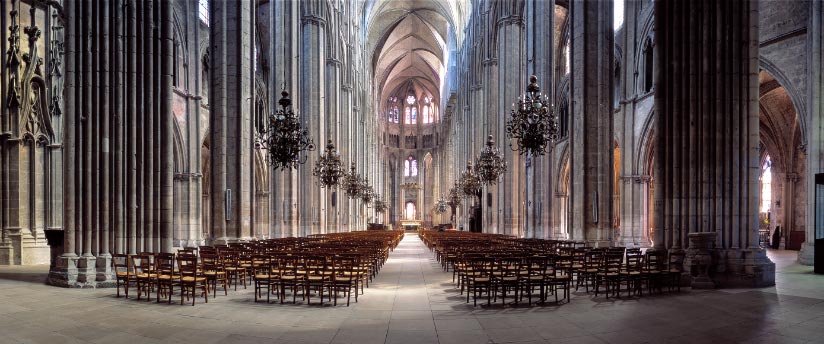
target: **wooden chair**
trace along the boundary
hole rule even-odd
[[[222,256],[224,270],[227,274],[229,284],[234,286],[236,292],[238,284],[242,283],[245,290],[246,288],[246,273],[247,269],[242,265],[239,252],[234,250],[227,250],[222,253]]]
[[[325,256],[321,255],[312,255],[305,257],[303,269],[305,273],[304,284],[305,282],[304,288],[307,304],[311,304],[311,294],[313,289],[319,292],[321,306],[323,303],[324,290],[330,288],[330,284],[332,276],[334,273],[333,268]]]
[[[331,293],[334,294],[334,305],[337,306],[338,294],[343,293],[347,299],[347,308],[350,304],[352,291],[354,288],[356,301],[357,303],[358,285],[358,281],[360,278],[360,270],[356,268],[359,264],[356,257],[348,256],[338,256],[333,259],[334,272],[331,282]]]
[[[112,266],[116,281],[116,292],[118,299],[120,296],[120,289],[123,285],[126,298],[128,298],[129,285],[134,277],[134,271],[131,264],[131,260],[129,256],[125,254],[112,254]]]
[[[519,276],[521,268],[522,258],[515,256],[501,257],[497,262],[497,269],[493,273],[493,279],[495,294],[495,298],[497,302],[498,291],[501,291],[502,303],[506,305],[506,299],[507,291],[510,290],[514,292],[515,296],[515,303],[518,303],[519,296],[518,292],[520,288],[520,281]]]
[[[254,255],[252,258],[255,263],[254,275],[255,301],[256,303],[261,296],[261,293],[265,287],[267,297],[266,300],[269,304],[273,285],[278,286],[280,282],[279,268],[277,265],[277,260],[268,255]]]
[[[652,294],[655,289],[660,293],[663,293],[662,286],[664,281],[664,277],[666,269],[666,262],[664,261],[666,256],[666,251],[660,250],[648,250],[645,254],[645,265],[642,270],[642,274],[647,282],[648,293]]]
[[[595,296],[597,297],[599,293],[601,284],[605,284],[606,296],[609,299],[611,291],[614,296],[619,296],[621,276],[620,273],[623,262],[623,251],[619,252],[613,251],[607,251],[604,258],[604,263],[599,267],[599,271],[596,275],[596,287]]]
[[[668,290],[671,292],[675,286],[680,293],[681,279],[684,272],[684,268],[683,264],[685,259],[685,252],[681,251],[679,252],[670,252],[669,257],[667,261],[666,278],[666,282],[668,286]]]
[[[177,260],[179,275],[179,284],[181,288],[181,306],[184,302],[184,294],[192,299],[192,306],[194,306],[197,295],[196,291],[200,288],[206,304],[208,302],[208,284],[206,278],[200,268],[196,257],[192,255],[180,255]]]
[[[521,289],[519,293],[521,300],[526,293],[528,300],[528,304],[532,305],[532,296],[536,287],[539,289],[539,301],[544,301],[547,286],[546,282],[547,264],[547,256],[531,256],[525,258],[524,264],[519,275],[519,284]]]
[[[200,258],[201,264],[201,268],[209,286],[213,292],[213,297],[216,297],[216,292],[218,284],[220,284],[224,291],[224,295],[228,295],[228,275],[220,258],[216,253],[205,250],[201,250]]]
[[[144,293],[146,295],[147,301],[151,301],[150,294],[154,287],[156,275],[154,272],[154,256],[148,253],[143,253],[131,256],[131,260],[134,271],[135,281],[139,300]]]
[[[161,293],[167,296],[167,302],[171,304],[171,298],[174,290],[174,286],[178,283],[178,278],[175,267],[175,255],[172,253],[158,253],[155,258],[156,274],[155,282],[157,288],[156,297],[156,301],[160,302]]]
[[[546,275],[547,283],[555,297],[556,305],[559,301],[558,296],[558,290],[563,288],[564,294],[563,298],[568,302],[570,301],[571,287],[571,277],[568,273],[568,268],[559,266],[557,260],[551,262],[548,266],[549,271]]]
[[[642,296],[642,283],[647,277],[642,273],[643,267],[643,256],[639,253],[627,253],[626,257],[626,261],[624,266],[620,273],[621,280],[626,283],[628,294],[634,294],[638,296]]]
[[[280,295],[280,303],[283,303],[286,296],[286,288],[292,290],[293,304],[296,303],[296,296],[299,289],[303,290],[304,298],[306,293],[304,287],[305,271],[300,270],[303,264],[302,259],[299,255],[284,255],[280,260],[279,266],[280,285],[279,283]]]
[[[494,285],[493,274],[495,267],[496,260],[492,257],[478,257],[469,261],[469,262],[472,273],[466,275],[467,302],[469,302],[470,293],[472,293],[474,306],[477,306],[477,298],[485,292],[487,296],[487,304],[491,305],[492,296],[494,292],[493,285]]]

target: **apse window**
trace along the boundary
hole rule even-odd
[[[199,0],[199,17],[202,23],[204,23],[207,27],[209,24],[209,0]]]
[[[761,196],[760,213],[769,213],[771,209],[772,195],[771,182],[772,184],[771,158],[768,154],[763,161],[761,175],[760,179],[761,185]]]
[[[405,211],[406,219],[412,220],[416,218],[416,208],[414,203],[412,202],[407,202],[405,207]]]
[[[407,177],[413,177],[418,175],[418,172],[417,161],[411,156],[410,155],[404,163],[404,176]]]

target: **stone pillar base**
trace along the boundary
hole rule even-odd
[[[79,257],[73,254],[69,255],[65,255],[57,257],[54,265],[51,266],[48,277],[47,283],[54,286],[65,287],[69,288],[78,287],[77,280],[79,275],[77,266]]]
[[[77,262],[77,267],[78,271],[77,282],[80,287],[90,286],[95,287],[97,278],[96,257],[92,256],[88,256],[84,255],[79,258]]]
[[[14,251],[12,246],[8,243],[0,243],[0,266],[9,265],[13,265],[13,257]]]
[[[775,265],[766,255],[766,250],[758,248],[750,249],[738,249],[716,250],[716,256],[718,260],[718,264],[713,275],[713,280],[721,287],[727,288],[732,287],[763,287],[775,285]]]
[[[799,264],[812,266],[814,263],[814,243],[808,240],[803,243],[799,252],[797,260]]]
[[[622,246],[629,248],[650,248],[651,246],[650,241],[640,238],[623,237],[618,240],[616,244]]]
[[[96,287],[116,287],[116,282],[113,275],[112,268],[112,258],[110,254],[104,254],[97,257],[95,262],[96,266]]]

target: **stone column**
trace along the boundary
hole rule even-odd
[[[584,240],[595,246],[609,245],[613,237],[613,190],[614,186],[613,123],[613,54],[614,50],[612,20],[613,2],[573,0],[571,4],[570,18],[571,54],[570,104],[572,129],[570,133],[570,160],[571,165],[570,210],[573,214],[571,226],[574,240]]]
[[[327,74],[326,69],[327,52],[326,31],[328,29],[326,1],[312,0],[300,2],[301,18],[301,42],[297,46],[300,50],[300,75],[296,102],[300,109],[298,113],[302,125],[308,128],[310,136],[316,144],[316,150],[322,150],[327,139],[326,126],[327,117],[325,96]],[[298,171],[300,178],[299,186],[300,190],[299,202],[300,214],[299,224],[301,236],[319,233],[325,220],[321,205],[325,196],[312,174],[312,169],[318,158],[318,152],[307,152],[308,158],[305,163]]]
[[[211,219],[215,244],[249,239],[253,219],[251,208],[254,201],[253,179],[252,132],[252,107],[254,103],[252,53],[254,45],[254,29],[251,25],[254,8],[251,0],[230,1],[220,0],[211,2],[210,13],[210,66],[213,71],[210,75],[210,137]]]
[[[160,111],[159,115],[160,139],[161,143],[160,148],[159,203],[159,246],[158,251],[166,253],[172,253],[174,206],[174,155],[173,151],[174,143],[174,114],[172,110],[172,70],[174,62],[173,55],[174,48],[173,43],[174,8],[172,1],[161,1],[160,6],[160,16],[159,20],[161,28],[159,45],[161,49],[159,53],[161,62],[160,73]]]
[[[524,3],[519,1],[501,1],[497,3],[498,9],[497,27],[498,99],[495,136],[501,138],[506,137],[506,119],[512,108],[512,103],[516,102],[527,82],[525,72],[524,43]],[[503,149],[504,157],[507,164],[507,170],[503,177],[503,182],[498,184],[497,190],[497,207],[493,203],[493,208],[500,211],[497,221],[498,227],[498,233],[510,235],[521,236],[523,227],[522,220],[523,200],[525,177],[523,155],[509,149]],[[546,79],[543,83],[550,83]]]
[[[821,95],[824,94],[824,4],[820,1],[811,1],[810,6],[810,19],[807,34],[809,81],[807,98],[809,111],[807,122],[808,127],[806,153],[806,179],[807,200],[813,200],[815,193],[815,174],[824,173],[824,100]],[[802,264],[812,265],[814,257],[814,238],[824,238],[824,229],[815,229],[815,215],[817,211],[814,201],[808,201],[806,207],[806,219],[805,223],[806,233],[806,239],[799,253],[798,261]]]
[[[77,226],[76,219],[76,208],[75,197],[76,189],[74,181],[76,177],[73,163],[63,164],[63,174],[64,178],[63,193],[63,253],[56,261],[55,265],[51,270],[48,277],[50,285],[71,286],[77,282],[78,275],[77,264],[78,257],[77,252],[75,230]],[[75,148],[77,140],[75,129],[78,113],[75,109],[75,92],[77,83],[76,66],[77,61],[76,54],[78,48],[77,43],[77,29],[73,22],[69,21],[66,26],[65,55],[65,113],[63,126],[64,130],[63,142],[65,151],[65,158],[67,162],[76,161],[77,157]],[[76,3],[72,1],[67,1],[64,10],[68,18],[73,18],[76,9]],[[2,208],[5,213],[5,203]]]
[[[655,94],[657,146],[655,166],[656,199],[655,210],[656,249],[680,250],[688,246],[687,234],[695,232],[718,232],[715,244],[715,283],[721,286],[764,286],[774,284],[774,265],[758,245],[759,164],[758,53],[758,2],[743,0],[721,2],[669,1],[655,0]]]

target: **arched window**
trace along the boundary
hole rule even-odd
[[[408,124],[411,123],[411,107],[407,106],[405,109],[405,119],[404,123]]]
[[[571,66],[570,65],[570,41],[568,37],[564,48],[565,66],[565,74],[569,74]]]
[[[620,63],[616,63],[615,65],[614,86],[614,96],[613,105],[615,109],[618,109],[620,104],[620,82],[621,74]]]
[[[410,156],[405,160],[404,165],[404,176],[407,177],[413,177],[418,175],[417,160],[411,156]]]
[[[413,124],[417,122],[417,107],[413,106],[411,109],[411,122],[408,123]]]
[[[643,51],[644,61],[644,67],[643,92],[650,92],[652,88],[653,84],[653,64],[654,66],[653,57],[653,52],[652,39],[648,37]]]
[[[432,122],[431,115],[431,110],[430,106],[425,106],[424,109],[424,123],[430,123]]]
[[[393,120],[394,123],[399,123],[399,110],[397,105],[395,105],[393,111],[394,115]]]
[[[199,14],[199,17],[202,23],[204,23],[207,27],[209,24],[209,0],[199,0],[199,6],[198,10]]]
[[[772,176],[771,167],[771,158],[768,154],[764,160],[762,167],[761,175],[760,179],[761,185],[761,194],[760,213],[769,213],[771,209],[772,198],[771,189]]]
[[[405,218],[411,220],[416,218],[416,208],[414,203],[410,201],[406,203],[405,210]]]

